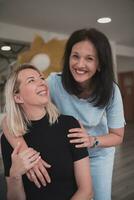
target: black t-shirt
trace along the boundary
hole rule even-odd
[[[28,133],[24,135],[24,138],[29,147],[32,147],[40,153],[42,158],[50,164],[51,164],[51,168],[47,169],[51,178],[51,183],[45,187],[37,188],[33,183],[29,181],[26,175],[23,175],[23,181],[24,187],[26,194],[27,199],[30,200],[38,199],[41,200],[69,200],[77,189],[74,173],[73,162],[81,159],[88,156],[87,148],[76,149],[74,145],[69,143],[69,139],[67,138],[68,130],[71,128],[79,127],[79,124],[73,117],[69,116],[60,115],[57,122],[51,126],[48,121],[48,117],[46,116],[40,120],[36,121],[32,121]],[[5,176],[9,176],[9,170],[11,166],[11,158],[12,148],[6,139],[4,135],[2,135],[1,142],[3,159],[5,171]]]

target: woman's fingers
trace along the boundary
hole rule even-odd
[[[31,179],[39,189],[41,187],[41,185],[37,178],[33,169],[30,169],[29,171],[31,178]]]
[[[70,143],[83,143],[87,141],[85,138],[78,138],[80,139],[76,139],[70,140]]]
[[[42,172],[41,172],[39,167],[37,166],[34,167],[34,172],[36,175],[38,179],[43,186],[46,186],[46,180],[43,175]]]
[[[68,130],[70,131],[68,132],[72,133],[79,132],[83,132],[83,129],[81,128],[73,128]]]
[[[32,170],[29,171],[30,175],[29,181],[30,180],[35,183],[35,184],[37,187],[41,187],[41,185],[46,186],[46,184],[51,182],[51,179],[46,169],[46,168],[50,168],[52,166],[43,160],[41,158],[36,165],[34,162],[30,164],[32,165],[32,164],[34,165],[32,169]],[[35,160],[32,157],[31,162],[32,160],[32,159]],[[34,157],[35,159],[35,156]]]
[[[38,158],[37,156],[35,160],[35,158],[31,160],[30,158],[28,161],[29,162],[27,166],[28,166],[27,169],[28,170],[32,168],[37,164],[41,157],[39,155]]]
[[[75,144],[76,144],[75,147],[78,148],[88,147],[89,148],[93,146],[93,137],[87,134],[87,132],[83,129],[73,129],[74,130],[70,131],[71,132],[67,135],[70,140],[70,143]],[[79,132],[74,132],[77,130],[77,131],[79,130]]]
[[[20,157],[25,157],[26,158],[30,156],[31,154],[31,156],[39,152],[36,151],[32,148],[27,148],[27,149],[23,151],[20,153],[19,152]]]
[[[51,179],[46,169],[47,168],[49,168],[52,166],[46,162],[45,161],[41,159],[42,164],[41,162],[39,165],[40,170],[44,177],[47,182],[50,183],[51,181]],[[45,167],[46,167],[46,168],[45,168]]]
[[[41,183],[44,186],[46,186],[46,183],[50,183],[51,181],[51,179],[46,169],[46,168],[50,168],[52,166],[45,161],[39,158],[42,158],[38,155],[41,153],[39,153],[33,149],[31,148],[29,148],[24,151],[20,153],[20,156],[23,161],[24,162],[26,167],[30,169],[32,168],[32,170],[30,170],[28,175],[27,175],[29,179],[29,180],[33,181],[36,185],[37,187],[41,187]]]
[[[42,157],[38,156],[41,154],[39,152],[35,154],[30,155],[32,154],[27,155],[27,158],[25,158],[26,161],[26,159],[31,163],[35,161],[40,158]]]
[[[42,158],[40,162],[38,162],[38,163],[33,169],[38,179],[42,184],[43,185],[45,185],[44,181],[45,182],[50,183],[51,181],[51,179],[46,169],[43,164],[45,162],[41,162],[43,161]]]
[[[51,165],[47,163],[47,162],[42,159],[41,160],[41,161],[44,167],[49,168],[51,167]]]
[[[17,159],[18,160],[17,165],[17,169],[20,169],[21,167],[22,174],[27,173],[27,176],[29,180],[34,182],[37,187],[39,188],[42,186],[40,185],[46,186],[46,184],[51,182],[50,176],[49,175],[46,169],[51,167],[52,166],[40,158],[40,153],[31,148],[29,148],[20,153],[19,152],[19,146],[21,145],[18,145],[13,152],[13,158],[18,158]],[[29,173],[26,172],[30,171],[29,172]]]
[[[86,143],[81,143],[83,144],[78,144],[74,146],[77,148],[81,148],[88,147],[88,144]]]
[[[26,174],[29,180],[32,182],[32,181],[30,173],[30,169],[27,173],[26,171]]]
[[[87,136],[86,135],[82,133],[80,133],[76,132],[78,133],[73,133],[66,135],[70,138],[79,138]]]

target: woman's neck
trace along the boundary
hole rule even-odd
[[[90,87],[89,83],[87,84],[86,82],[85,84],[81,84],[80,87],[81,87],[81,91],[83,91],[77,96],[80,98],[86,99],[89,98],[92,92],[91,85]]]
[[[85,91],[81,92],[78,96],[80,98],[86,99],[90,97],[91,93],[91,91]]]
[[[46,111],[45,108],[37,109],[38,108],[34,109],[36,108],[33,109],[32,107],[31,109],[27,110],[29,109],[25,110],[25,112],[29,120],[39,120],[45,116],[46,115]]]

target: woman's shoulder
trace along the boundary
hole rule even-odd
[[[58,119],[59,123],[71,126],[72,128],[78,126],[79,126],[79,124],[78,120],[74,117],[70,115],[65,115],[61,114]]]
[[[57,91],[59,87],[59,91],[60,90],[62,89],[61,74],[62,73],[58,73],[54,72],[50,74],[46,80],[51,91],[55,90],[54,91],[56,90]]]
[[[46,78],[48,79],[46,79],[48,83],[53,82],[57,82],[55,81],[61,80],[61,72],[57,73],[58,72],[53,72]]]
[[[113,97],[118,98],[121,94],[121,92],[118,84],[114,82],[113,85]]]
[[[1,138],[1,143],[7,143],[7,140],[4,134],[5,133],[2,133],[1,137],[0,140]]]
[[[120,89],[117,83],[113,83],[113,92],[109,102],[107,106],[108,110],[109,108],[109,107],[113,109],[115,109],[115,107],[119,107],[122,106],[122,96],[120,90]]]
[[[59,117],[60,120],[66,120],[64,119],[72,120],[76,120],[75,117],[74,117],[70,115],[60,114]]]
[[[0,139],[1,140],[0,143],[1,143],[1,147],[4,153],[5,150],[6,151],[10,150],[11,152],[12,148],[4,134],[3,132]]]

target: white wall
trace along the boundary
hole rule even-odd
[[[134,71],[134,57],[130,57],[118,56],[117,58],[118,72],[123,72]]]
[[[57,38],[62,39],[67,38],[67,35],[55,33],[41,30],[28,28],[14,25],[2,23],[0,21],[0,38],[5,39],[9,39],[17,41],[27,42],[31,42],[36,35],[38,35],[42,36],[45,41],[47,41],[51,39],[52,38]]]
[[[134,71],[134,48],[121,45],[116,45],[116,50],[117,60],[118,72],[123,72]]]
[[[132,58],[133,57],[134,59],[134,48],[132,47],[125,46],[121,45],[116,45],[116,52],[118,56],[123,56]]]
[[[47,41],[53,38],[64,39],[68,37],[68,35],[60,34],[52,32],[50,32],[42,30],[28,28],[14,25],[3,23],[0,22],[0,38],[5,39],[9,39],[17,41],[27,42],[31,42],[35,36],[37,34],[42,36],[45,41]],[[134,70],[134,60],[132,59],[130,62],[129,58],[133,58],[134,58],[134,48],[130,47],[123,46],[121,45],[117,45],[114,41],[110,41],[113,53],[114,63],[114,69],[116,74],[116,71],[121,71]],[[122,59],[119,58],[122,57]]]

